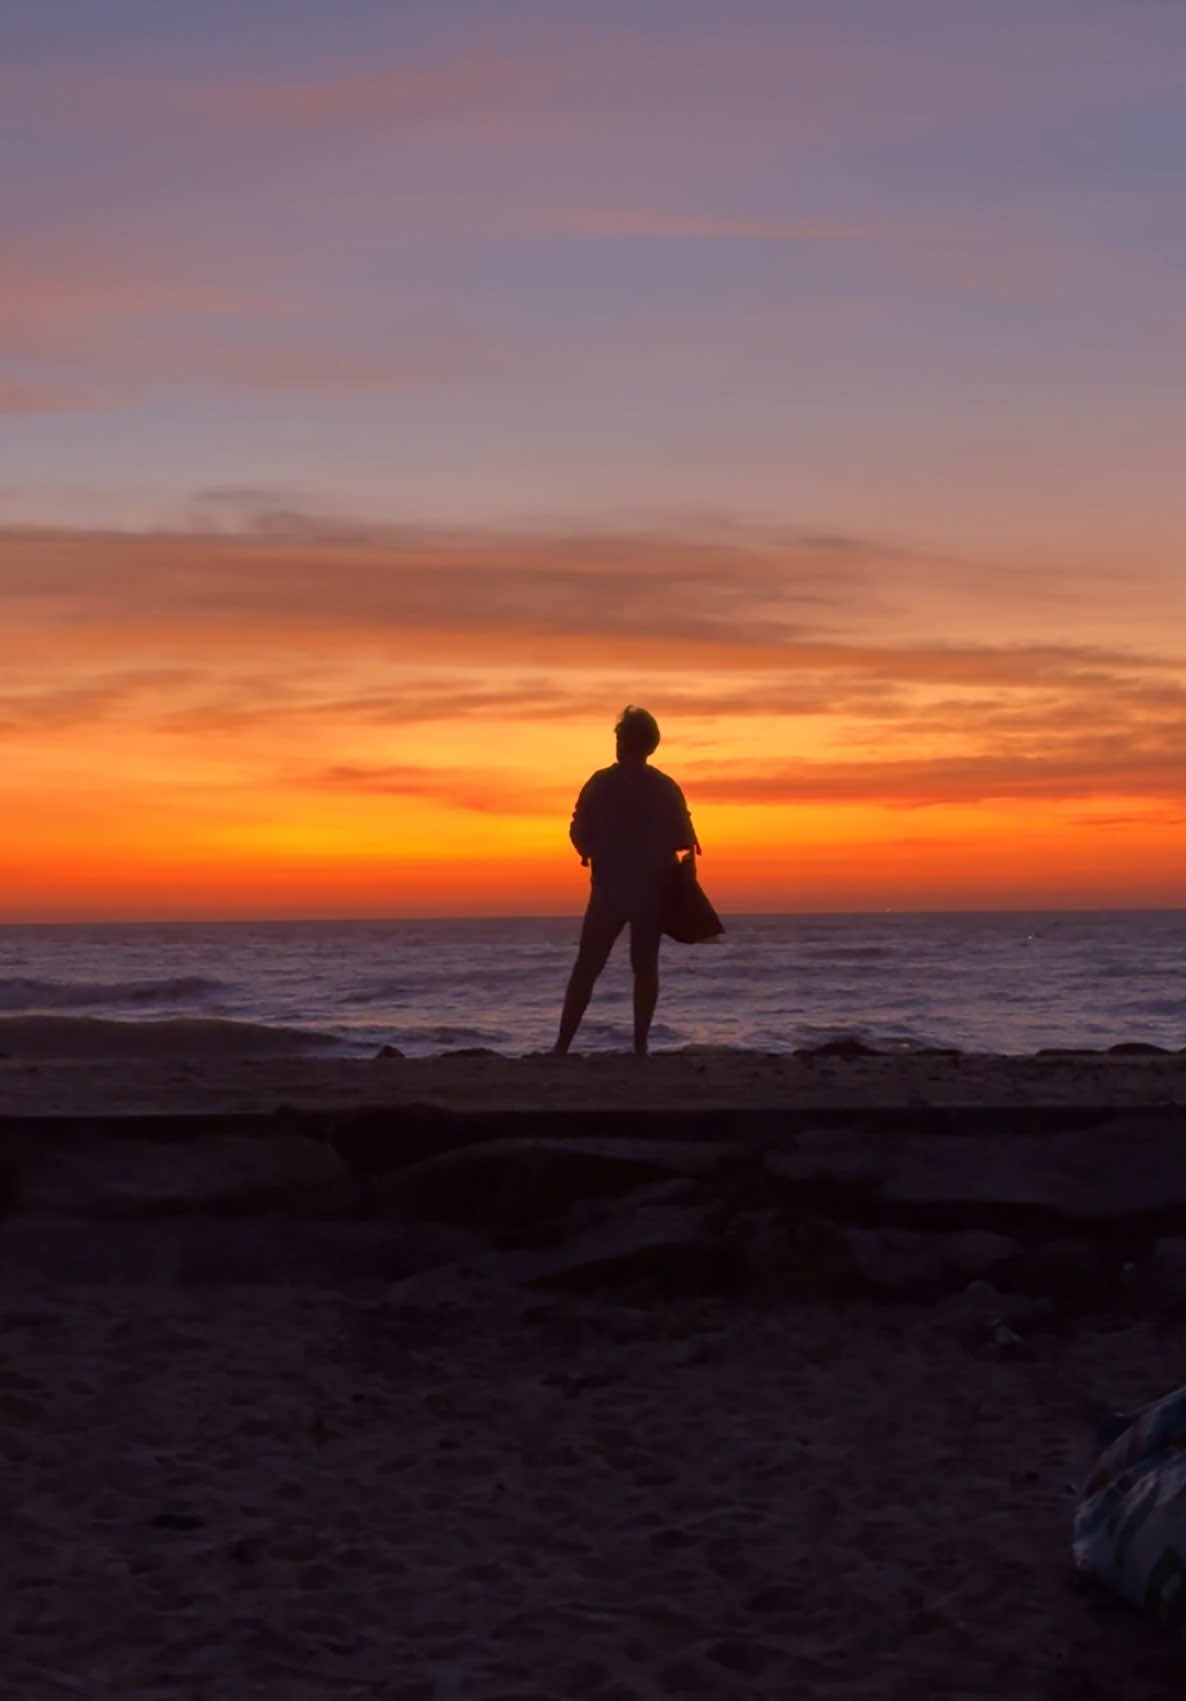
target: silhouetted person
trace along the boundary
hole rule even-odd
[[[628,705],[615,727],[617,759],[613,766],[595,772],[579,793],[569,835],[584,864],[592,863],[591,893],[581,932],[578,956],[568,983],[554,1053],[566,1054],[589,1002],[594,985],[622,928],[629,924],[634,990],[634,1051],[644,1055],[659,988],[658,957],[661,934],[660,912],[665,882],[679,850],[699,849],[683,793],[674,781],[647,762],[661,740],[658,725],[648,711]]]

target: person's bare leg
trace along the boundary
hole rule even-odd
[[[660,935],[657,927],[634,925],[631,931],[631,956],[634,979],[633,1007],[634,1011],[634,1053],[641,1056],[647,1054],[649,1033],[657,1001],[659,989],[658,962]]]
[[[566,1055],[587,1007],[593,988],[623,923],[591,903],[583,923],[577,959],[571,972],[564,999],[557,1039],[553,1048],[553,1055]]]

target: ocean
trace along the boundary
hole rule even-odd
[[[728,916],[723,939],[690,948],[665,941],[661,961],[662,990],[651,1042],[655,1049],[705,1045],[784,1051],[850,1035],[882,1050],[942,1046],[1021,1055],[1046,1047],[1101,1048],[1138,1040],[1176,1049],[1186,1045],[1186,911],[1138,911]],[[50,1022],[85,1017],[122,1022],[203,1016],[303,1034],[305,1047],[346,1055],[368,1055],[387,1043],[411,1055],[484,1047],[513,1057],[550,1047],[580,924],[573,918],[5,926],[0,929],[0,1053],[5,1020],[33,1015]],[[631,1041],[628,948],[622,937],[596,991],[575,1049],[625,1049]],[[276,1031],[272,1049],[299,1042]]]

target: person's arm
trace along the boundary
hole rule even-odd
[[[681,789],[676,785],[674,801],[677,805],[676,843],[674,849],[679,850],[689,849],[699,854],[700,848],[687,804]]]
[[[570,839],[581,858],[582,865],[587,865],[593,852],[592,821],[593,780],[589,780],[585,785],[578,796],[569,830]]]

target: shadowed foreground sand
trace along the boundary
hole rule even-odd
[[[1007,1362],[962,1348],[940,1314],[917,1308],[740,1308],[703,1300],[647,1307],[482,1289],[443,1271],[383,1290],[9,1286],[4,1295],[4,1476],[14,1485],[1,1576],[4,1696],[170,1697],[573,1697],[731,1696],[1152,1698],[1172,1692],[1180,1656],[1127,1612],[1107,1610],[1071,1589],[1067,1545],[1071,1487],[1084,1462],[1078,1401],[1142,1399],[1182,1373],[1178,1348],[1139,1324],[1047,1343],[1035,1359]]]
[[[602,1295],[516,1286],[511,1260],[453,1264],[394,1282],[291,1268],[244,1283],[209,1267],[191,1278],[134,1265],[67,1281],[53,1253],[5,1262],[0,1283],[0,1454],[7,1539],[0,1550],[0,1698],[141,1701],[379,1697],[402,1701],[617,1701],[669,1697],[1007,1697],[1152,1701],[1178,1690],[1183,1655],[1140,1619],[1072,1587],[1068,1536],[1073,1493],[1090,1456],[1085,1407],[1140,1404],[1186,1380],[1179,1305],[1148,1319],[1132,1294],[1089,1314],[1056,1308],[1019,1342],[970,1328],[960,1292],[917,1299]],[[715,1053],[558,1063],[477,1056],[354,1063],[239,1057],[164,1047],[148,1058],[10,1056],[0,1067],[9,1115],[207,1111],[426,1102],[493,1109],[585,1107],[887,1105],[1052,1105],[1169,1107],[1156,1125],[1173,1142],[1185,1070],[1178,1056],[1019,1059],[767,1058]],[[27,1214],[2,1244],[29,1248],[43,1219]],[[101,1225],[60,1215],[54,1232],[83,1240]]]

